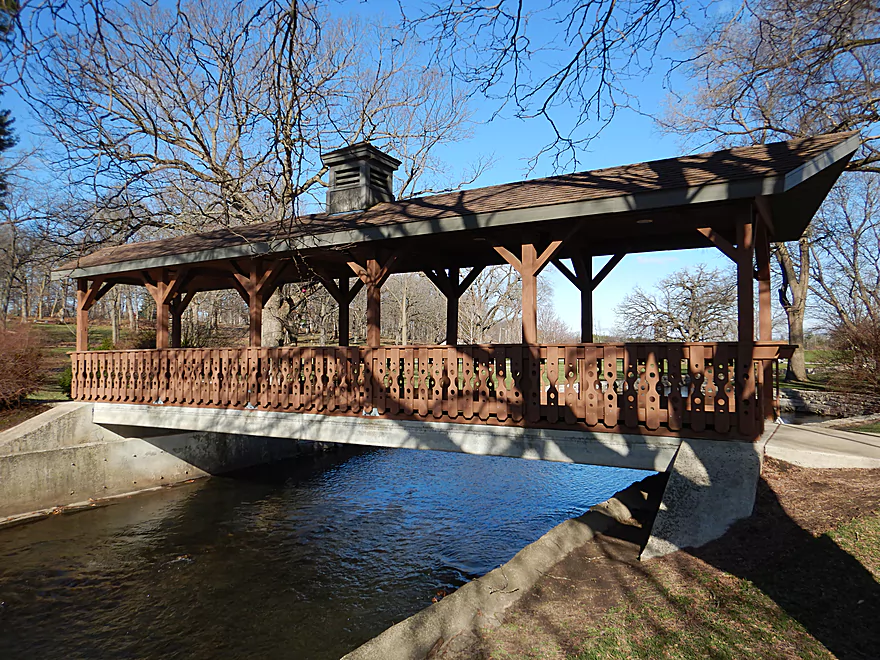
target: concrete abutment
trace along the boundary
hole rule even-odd
[[[72,402],[58,405],[52,409],[0,434],[0,522],[43,510],[131,493],[293,457],[309,450],[311,443],[226,433],[101,426],[92,422],[93,404]]]

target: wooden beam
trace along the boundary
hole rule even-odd
[[[563,244],[564,240],[555,240],[550,243],[541,254],[537,256],[534,268],[534,275],[539,275],[540,273],[549,262],[554,255],[556,254]]]
[[[620,253],[612,256],[595,277],[591,278],[591,290],[595,290],[598,286],[612,271],[626,255],[626,253]],[[591,267],[591,261],[590,263],[590,269]]]
[[[470,271],[458,285],[458,296],[460,297],[470,287],[486,266],[485,265],[473,266]]]
[[[437,288],[446,298],[453,297],[455,292],[450,283],[450,277],[442,271],[426,270],[423,271],[425,275]]]
[[[707,227],[703,228],[698,228],[697,231],[703,235],[735,263],[739,262],[738,248],[736,248],[726,239],[711,228]]]
[[[522,261],[506,248],[500,245],[494,245],[493,247],[498,254],[511,266],[522,275],[524,268]]]
[[[553,258],[551,261],[556,268],[576,287],[581,291],[582,283],[578,276],[567,267],[561,259]]]

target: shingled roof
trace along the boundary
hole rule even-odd
[[[336,215],[321,213],[302,216],[282,228],[277,223],[265,223],[105,248],[63,266],[59,273],[81,277],[103,272],[120,272],[124,263],[141,269],[150,263],[168,265],[179,259],[192,263],[242,254],[337,245],[429,233],[435,233],[573,217],[602,216],[645,209],[785,193],[819,172],[849,160],[859,144],[856,133],[838,133],[764,145],[739,147],[712,152],[511,183],[378,204],[364,211]],[[802,231],[810,217],[792,224],[792,231]]]

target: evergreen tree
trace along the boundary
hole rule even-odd
[[[2,201],[8,191],[7,170],[3,163],[3,153],[14,146],[18,142],[12,128],[13,120],[10,116],[10,110],[0,110],[0,209],[4,208]],[[4,42],[9,38],[15,24],[15,20],[20,10],[20,4],[18,0],[0,0],[0,41]]]
[[[0,209],[5,208],[3,204],[2,199],[8,194],[8,182],[7,177],[8,171],[3,162],[3,153],[14,146],[17,142],[17,138],[14,134],[12,127],[14,121],[10,116],[10,110],[0,110]]]

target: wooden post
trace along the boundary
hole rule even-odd
[[[350,282],[348,277],[340,277],[338,289],[341,296],[336,299],[338,306],[338,346],[350,346],[350,305],[351,301],[350,292]]]
[[[458,341],[459,317],[459,306],[460,296],[447,296],[446,323],[446,332],[445,341],[446,345],[453,346],[457,345]],[[455,279],[458,280],[458,269],[454,269],[456,273]]]
[[[593,343],[593,311],[592,258],[589,254],[572,258],[576,278],[574,282],[580,292],[581,314],[581,343]]]
[[[249,347],[261,347],[262,331],[263,295],[258,289],[257,284],[261,276],[259,265],[255,259],[250,264],[250,286],[248,291],[249,297]]]
[[[366,285],[367,289],[366,315],[367,319],[367,345],[371,347],[379,347],[381,344],[381,284],[379,281],[378,275],[380,268],[378,261],[374,259],[368,259],[366,265],[367,273],[369,278]]]
[[[374,348],[379,347],[381,343],[381,287],[390,275],[392,267],[397,258],[396,254],[388,258],[383,266],[376,258],[367,259],[364,266],[353,260],[348,262],[349,266],[367,288],[367,345]]]
[[[442,270],[428,270],[423,272],[437,287],[446,298],[447,302],[446,327],[446,334],[445,341],[446,345],[457,345],[458,341],[459,309],[459,299],[484,269],[486,265],[478,265],[471,268],[464,280],[460,280],[460,268],[451,268],[447,271]]]
[[[88,351],[88,328],[89,320],[88,307],[86,307],[86,302],[89,290],[88,281],[84,279],[77,279],[77,317],[76,340],[76,351]]]
[[[593,323],[593,306],[592,293],[595,289],[608,275],[624,257],[626,253],[617,253],[610,258],[595,277],[592,276],[592,255],[578,255],[571,258],[574,268],[574,273],[560,260],[554,258],[552,261],[558,270],[570,280],[580,291],[581,305],[581,343],[592,343],[593,339],[592,327]]]
[[[756,390],[753,361],[754,337],[754,299],[753,286],[754,274],[753,265],[754,243],[754,231],[753,218],[751,213],[748,218],[737,221],[737,283],[738,305],[738,387],[740,394],[738,417],[738,424],[741,432],[748,435],[753,434],[755,417],[754,403]]]
[[[772,331],[770,241],[768,229],[769,219],[769,206],[762,204],[756,204],[759,213],[756,219],[755,244],[756,262],[757,268],[755,277],[758,281],[759,339],[763,341],[772,341]],[[773,361],[764,359],[761,364],[761,388],[763,415],[764,419],[771,422],[775,421],[778,413],[774,386]]]
[[[182,339],[182,311],[178,309],[178,305],[173,302],[170,309],[171,313],[171,330],[170,343],[172,348],[180,348]]]
[[[169,347],[169,332],[170,304],[165,295],[167,288],[167,283],[162,281],[157,284],[158,295],[156,302],[156,312],[157,316],[156,323],[156,349],[165,349]]]
[[[536,270],[537,256],[537,251],[534,244],[522,244],[522,268],[520,272],[522,284],[521,292],[522,298],[522,343],[528,345],[538,344],[537,315],[537,274]]]
[[[769,237],[764,223],[759,221],[756,228],[755,249],[757,266],[756,277],[758,281],[759,337],[760,341],[772,341],[771,278]]]

